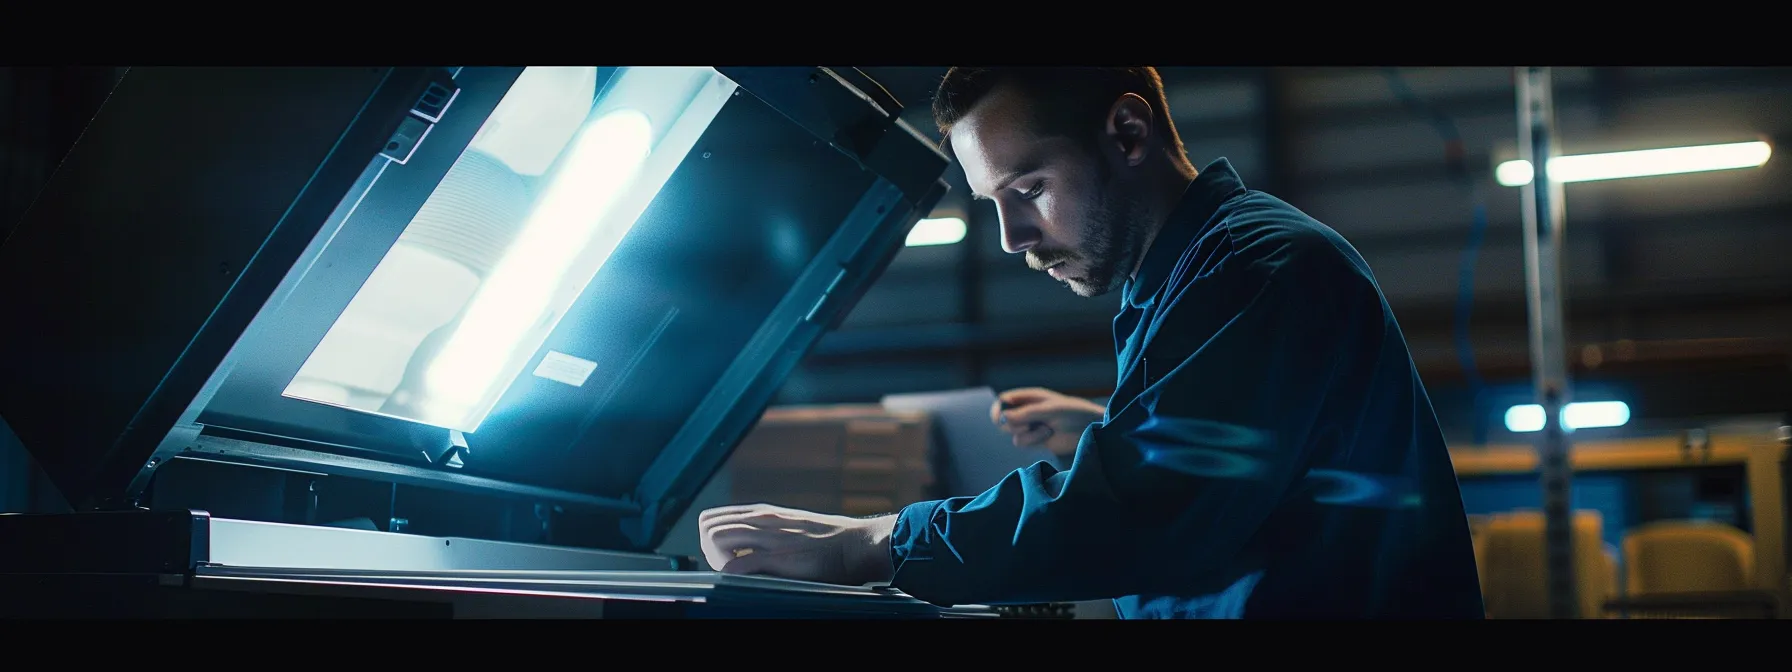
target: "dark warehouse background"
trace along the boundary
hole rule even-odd
[[[1496,163],[1517,158],[1516,96],[1510,68],[1419,68],[1229,69],[1163,68],[1171,113],[1196,167],[1226,156],[1249,185],[1284,198],[1344,234],[1369,261],[1402,326],[1446,428],[1459,443],[1499,440],[1505,408],[1530,401],[1520,188],[1498,186],[1493,174]],[[1630,404],[1634,423],[1792,410],[1792,264],[1792,170],[1777,155],[1761,168],[1567,184],[1565,275],[1570,347],[1580,399],[1612,397]],[[968,200],[960,172],[941,214],[967,218],[970,234],[959,244],[907,248],[838,332],[829,336],[784,388],[787,402],[875,401],[883,393],[988,384],[998,388],[1040,385],[1099,397],[1112,386],[1111,298],[1081,299],[1001,250],[992,205]],[[1556,68],[1554,73],[1557,127],[1564,155],[1773,139],[1786,133],[1792,71],[1784,68]],[[933,133],[927,103],[942,68],[873,68],[871,72],[905,103],[910,124]],[[1471,304],[1467,343],[1483,385],[1476,395],[1454,330],[1465,294]],[[1475,237],[1476,191],[1485,202],[1485,230]],[[1460,173],[1452,167],[1451,135],[1460,139]],[[1471,282],[1461,282],[1465,255],[1473,255]]]
[[[1283,198],[1343,234],[1366,257],[1397,316],[1458,461],[1465,500],[1473,517],[1538,506],[1542,498],[1532,466],[1464,469],[1462,456],[1487,446],[1526,446],[1534,436],[1506,429],[1506,410],[1533,401],[1520,188],[1496,181],[1496,165],[1518,158],[1517,96],[1512,68],[1163,68],[1171,113],[1196,168],[1227,157],[1248,186]],[[1777,152],[1762,167],[1567,184],[1564,271],[1570,371],[1577,401],[1623,401],[1631,414],[1623,426],[1579,432],[1576,442],[1785,431],[1792,400],[1792,157],[1777,154],[1792,130],[1792,67],[1557,67],[1553,71],[1556,129],[1565,155],[1766,140]],[[1080,298],[1002,249],[993,204],[971,200],[961,171],[947,173],[954,188],[930,218],[960,218],[967,225],[961,241],[906,247],[836,332],[828,334],[784,384],[778,406],[874,404],[887,394],[964,388],[1041,386],[1095,399],[1110,394],[1115,378],[1112,325],[1118,297]],[[1575,476],[1575,507],[1606,517],[1597,537],[1616,550],[1630,531],[1657,520],[1715,520],[1761,536],[1769,583],[1785,588],[1785,463],[1779,461],[1688,476],[1668,469]],[[0,68],[0,238],[22,215],[125,68]],[[0,513],[67,508],[0,423]],[[904,104],[907,123],[937,140],[928,103],[944,67],[864,68]],[[1761,494],[1749,488],[1772,490],[1770,516],[1753,515]],[[0,329],[29,328],[0,315]]]

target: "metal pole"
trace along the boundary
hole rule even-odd
[[[1544,411],[1545,424],[1537,439],[1543,499],[1548,597],[1552,618],[1576,618],[1579,614],[1573,563],[1570,443],[1561,413],[1572,397],[1566,362],[1566,340],[1560,263],[1565,231],[1562,183],[1549,178],[1548,159],[1557,156],[1550,71],[1548,67],[1521,67],[1517,69],[1520,157],[1533,167],[1533,178],[1523,189],[1524,227],[1531,353],[1537,402]]]

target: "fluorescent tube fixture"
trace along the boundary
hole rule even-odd
[[[966,224],[963,219],[954,217],[919,220],[911,230],[906,240],[906,246],[930,246],[954,244],[963,240],[967,231]]]
[[[557,317],[551,304],[557,287],[565,281],[578,253],[588,246],[609,243],[601,238],[620,238],[632,222],[607,221],[609,212],[637,176],[651,152],[653,128],[647,115],[624,107],[604,114],[585,126],[568,149],[563,162],[500,261],[474,297],[463,320],[429,368],[426,381],[434,419],[469,432],[478,423],[466,421],[470,412],[484,401],[532,331]]]
[[[643,67],[620,71],[565,154],[519,233],[473,299],[458,328],[430,364],[427,377],[430,422],[472,433],[633,225],[731,95],[734,85],[709,68]]]
[[[1559,182],[1579,182],[1749,168],[1758,167],[1766,163],[1773,151],[1767,142],[1755,141],[1738,143],[1555,157],[1549,161],[1550,177]],[[1534,168],[1528,161],[1514,160],[1499,164],[1494,174],[1501,186],[1514,187],[1529,184],[1534,177]]]
[[[1581,429],[1616,427],[1626,424],[1630,418],[1630,410],[1624,402],[1618,401],[1573,402],[1562,410],[1562,426],[1569,431]],[[1514,432],[1532,432],[1542,430],[1545,425],[1545,414],[1541,405],[1528,404],[1510,407],[1505,415],[1505,423],[1508,430]]]
[[[287,396],[473,433],[559,323],[734,93],[735,84],[708,67],[630,67],[617,71],[594,102],[596,68],[527,68],[442,183],[412,223],[285,391]],[[431,232],[432,221],[453,219],[453,235]],[[467,197],[482,190],[514,196],[511,200]],[[410,307],[421,302],[434,306],[427,312]],[[463,278],[470,282],[448,283],[438,278]]]

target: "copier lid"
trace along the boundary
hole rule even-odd
[[[856,301],[946,190],[944,154],[896,118],[900,105],[859,71],[842,68],[581,67],[339,68],[134,68],[127,73],[0,253],[0,415],[79,509],[131,506],[159,464],[183,455],[534,499],[612,517],[626,550],[652,549],[753,423],[796,362]]]

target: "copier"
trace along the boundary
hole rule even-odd
[[[714,573],[691,559],[654,553],[808,349],[853,306],[947,189],[945,155],[898,118],[901,104],[860,70],[840,67],[147,67],[128,70],[0,252],[0,414],[74,511],[0,515],[0,614],[18,617],[991,617],[992,607],[936,607],[882,586],[842,586]]]

